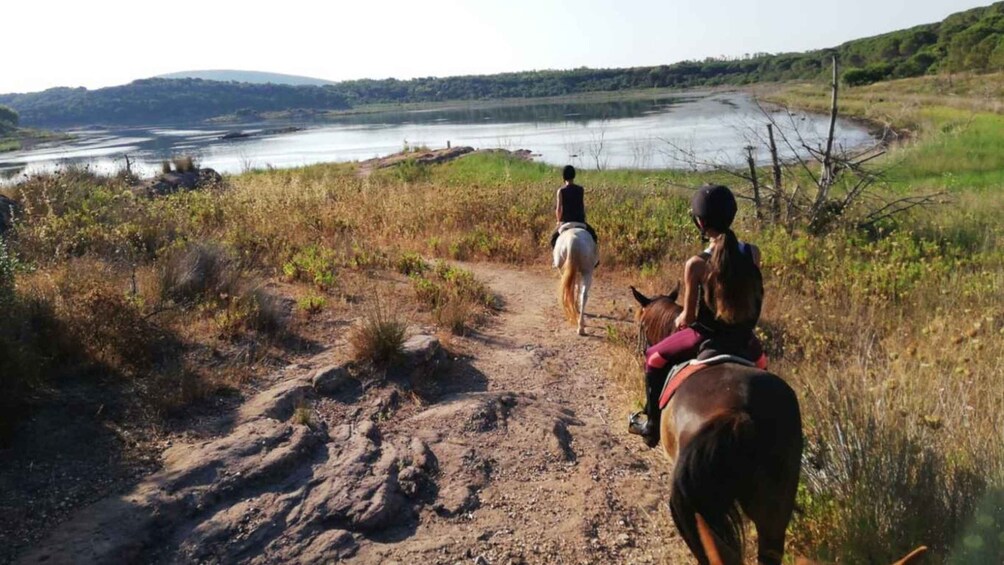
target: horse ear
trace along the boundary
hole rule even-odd
[[[640,293],[634,286],[630,286],[630,289],[636,301],[640,304],[642,308],[647,307],[653,300]]]
[[[927,546],[920,546],[900,560],[894,563],[893,565],[913,565],[919,563],[922,557],[927,551]]]
[[[678,281],[673,291],[670,292],[667,296],[671,301],[676,302],[678,298],[681,285],[679,281]]]

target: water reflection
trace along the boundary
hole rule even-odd
[[[85,165],[99,172],[113,173],[123,168],[128,153],[136,173],[149,176],[159,171],[161,161],[181,154],[192,155],[204,165],[229,173],[268,166],[293,167],[322,162],[360,160],[400,151],[404,144],[434,147],[468,145],[478,148],[530,149],[544,162],[591,168],[679,168],[693,165],[691,161],[738,165],[745,161],[744,146],[752,144],[754,132],[763,136],[764,116],[751,98],[743,93],[709,93],[618,101],[504,104],[495,107],[467,106],[421,111],[396,111],[341,116],[325,124],[245,124],[231,128],[199,126],[76,130],[74,142],[0,155],[0,182],[8,184],[22,175],[50,171],[70,163]],[[826,129],[826,117],[801,114],[788,127],[797,126],[809,143],[818,143]],[[848,148],[870,142],[868,131],[850,122],[839,122],[837,143]],[[267,133],[234,140],[221,140],[221,136],[232,130]],[[299,126],[305,129],[283,134],[266,134],[280,126]],[[769,158],[765,153],[755,155],[762,164]],[[681,159],[682,153],[692,154],[692,159]],[[788,157],[792,149],[782,148]]]

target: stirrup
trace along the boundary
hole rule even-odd
[[[651,430],[647,416],[642,410],[629,415],[628,424],[628,432],[637,435],[645,436],[650,434]]]
[[[653,448],[659,443],[659,438],[655,427],[657,424],[649,420],[647,416],[643,411],[633,413],[629,416],[628,427],[628,432],[635,435],[641,436],[648,447]]]

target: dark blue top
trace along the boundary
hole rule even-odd
[[[561,205],[561,223],[574,222],[585,223],[584,196],[584,188],[573,183],[559,189],[559,198]]]

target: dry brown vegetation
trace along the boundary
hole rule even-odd
[[[0,261],[0,299],[10,313],[0,324],[0,381],[6,422],[61,375],[98,371],[121,376],[144,404],[169,412],[220,388],[220,374],[200,351],[222,348],[245,376],[267,356],[280,356],[289,339],[333,309],[356,309],[354,298],[373,298],[371,273],[402,273],[421,317],[462,334],[496,306],[496,299],[467,272],[444,264],[430,265],[422,257],[521,263],[546,260],[555,172],[550,166],[478,154],[446,165],[357,175],[352,164],[240,174],[219,191],[181,193],[154,200],[137,196],[117,181],[77,171],[31,179],[11,191],[26,210]],[[1004,393],[1000,360],[1004,358],[1004,259],[1001,225],[1004,160],[999,150],[999,109],[914,106],[911,81],[902,94],[889,85],[878,107],[868,102],[880,85],[846,93],[849,106],[912,111],[919,133],[890,156],[898,165],[888,190],[939,188],[954,193],[951,205],[884,222],[869,234],[841,228],[821,238],[757,225],[751,217],[740,217],[739,235],[756,242],[764,253],[767,299],[761,330],[776,371],[799,390],[808,441],[799,513],[791,531],[793,552],[854,563],[889,561],[923,542],[938,560],[969,562],[1000,553],[1004,475]],[[676,283],[682,261],[698,247],[683,191],[666,187],[714,181],[710,175],[673,172],[583,172],[591,220],[600,230],[603,268],[662,292]],[[394,312],[362,322],[355,335],[359,357],[384,360],[399,344],[398,301]],[[610,376],[629,392],[641,385],[634,335],[611,328]],[[299,300],[301,317],[288,313]]]

